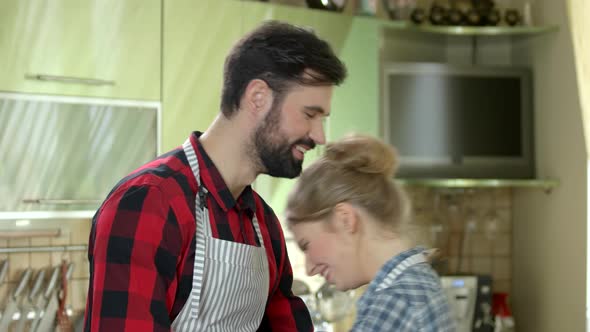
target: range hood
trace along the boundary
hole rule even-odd
[[[82,98],[39,96],[15,94],[0,94],[0,219],[90,218],[118,180],[142,164],[156,157],[158,152],[160,103]]]

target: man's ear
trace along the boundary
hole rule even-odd
[[[359,226],[359,216],[356,210],[353,205],[347,202],[343,202],[337,204],[334,208],[334,219],[335,227],[339,230],[349,234],[353,234],[358,232]]]
[[[256,115],[261,114],[265,114],[270,107],[272,103],[272,91],[266,82],[262,80],[258,79],[252,79],[248,84],[244,92],[241,100],[242,104],[242,108],[251,112]]]

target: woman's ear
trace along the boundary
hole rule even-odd
[[[261,115],[265,114],[270,107],[272,103],[272,92],[270,88],[266,82],[260,79],[252,79],[248,84],[243,94],[242,99],[242,108],[244,108],[256,115]]]
[[[346,202],[342,202],[337,204],[334,209],[334,220],[336,229],[344,232],[349,234],[353,234],[358,232],[359,226],[359,216],[356,210],[352,204]]]

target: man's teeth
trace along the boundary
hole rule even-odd
[[[296,146],[296,149],[303,153],[305,153],[307,151],[304,147],[300,146]]]

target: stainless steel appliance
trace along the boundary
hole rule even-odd
[[[400,165],[396,176],[404,178],[535,178],[534,150],[533,91],[532,74],[530,68],[493,66],[468,66],[428,63],[389,62],[384,65],[382,86],[383,114],[382,128],[385,141],[395,146],[399,153]]]
[[[490,276],[482,275],[455,275],[451,276],[441,276],[441,282],[451,305],[452,313],[457,325],[457,332],[492,332],[494,327],[493,324],[493,317],[491,312],[492,298],[492,281]]]

